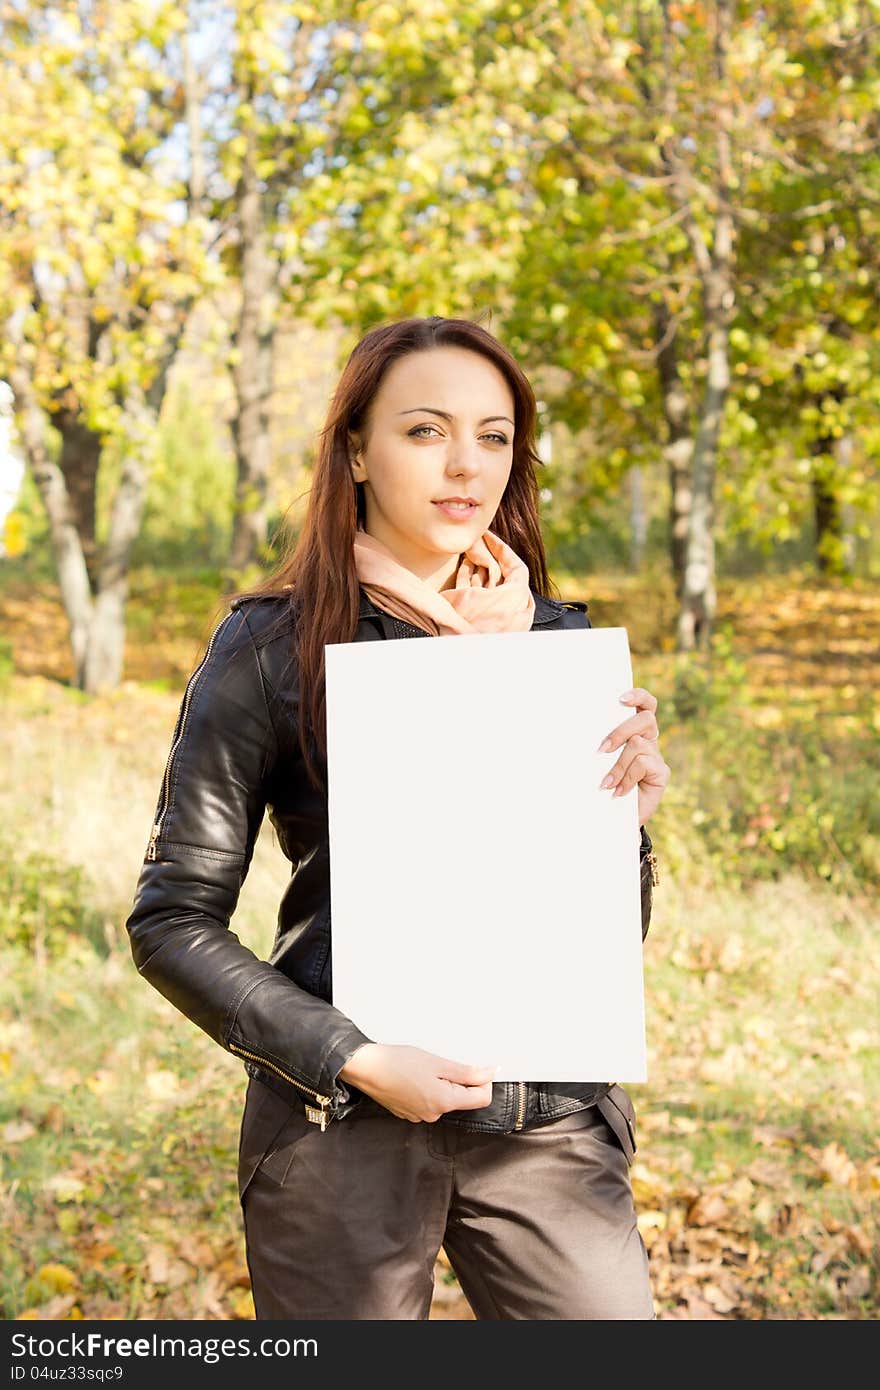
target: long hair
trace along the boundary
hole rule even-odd
[[[349,431],[358,432],[368,423],[369,408],[391,363],[408,354],[451,344],[482,354],[504,374],[516,401],[512,470],[500,505],[489,527],[527,563],[531,588],[545,597],[552,597],[538,513],[539,490],[536,469],[542,465],[536,446],[536,400],[530,383],[508,350],[480,324],[463,318],[413,317],[379,326],[367,332],[350,353],[335,390],[319,440],[306,516],[298,536],[290,542],[273,572],[246,595],[287,595],[293,612],[293,657],[299,677],[298,736],[306,772],[315,788],[326,791],[326,754],[325,645],[354,640],[361,598],[353,551],[356,529],[366,521],[363,485],[355,481],[350,468]]]

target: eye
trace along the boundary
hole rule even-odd
[[[492,441],[501,446],[506,446],[509,442],[505,434],[492,432],[482,437]],[[437,430],[433,425],[428,424],[416,427],[408,431],[408,437],[422,437],[422,431]]]

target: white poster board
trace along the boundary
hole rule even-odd
[[[600,741],[633,712],[618,699],[633,683],[626,628],[606,628],[333,644],[326,647],[333,1002],[374,1041],[412,1045],[463,1063],[498,1066],[496,1081],[645,1081],[646,1074],[637,791],[614,798],[598,785],[620,753],[598,754]]]

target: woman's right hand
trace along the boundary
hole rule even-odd
[[[414,1046],[368,1043],[358,1048],[339,1073],[339,1079],[365,1092],[394,1114],[413,1123],[435,1121],[448,1111],[460,1109],[477,1109],[487,1106],[492,1101],[492,1081],[496,1068],[492,1066],[471,1066],[434,1055]]]

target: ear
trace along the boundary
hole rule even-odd
[[[367,477],[365,465],[358,458],[361,447],[360,443],[355,435],[348,433],[348,440],[349,460],[353,476],[356,482],[365,482]]]

